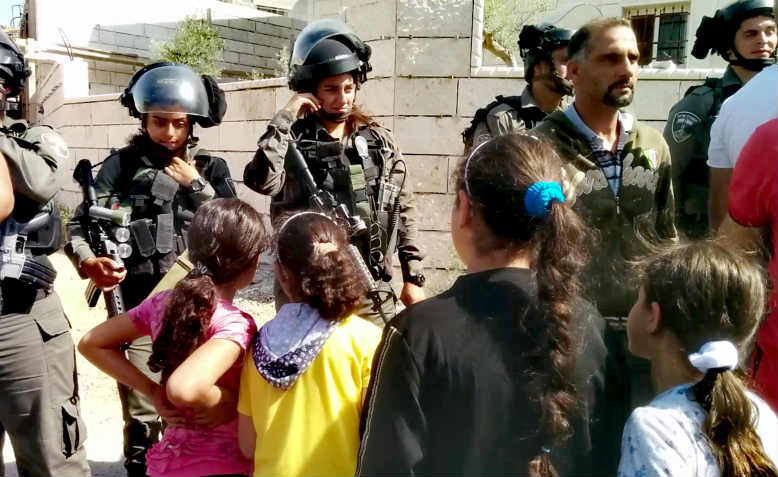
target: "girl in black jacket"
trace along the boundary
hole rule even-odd
[[[580,243],[586,232],[578,217],[564,200],[561,163],[549,146],[529,135],[512,135],[493,139],[477,147],[457,171],[457,197],[451,220],[453,243],[468,271],[445,293],[409,307],[387,326],[373,364],[372,380],[363,417],[362,438],[357,475],[553,475],[557,469],[563,473],[591,473],[588,395],[602,383],[601,367],[606,353],[591,316],[580,312],[578,273],[585,261]]]

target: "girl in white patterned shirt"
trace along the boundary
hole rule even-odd
[[[647,263],[639,296],[629,315],[627,329],[630,352],[650,360],[654,388],[661,393],[648,405],[634,410],[624,428],[619,476],[775,476],[778,445],[778,418],[762,400],[745,389],[738,372],[738,350],[751,341],[764,310],[765,294],[762,275],[749,259],[739,256],[712,242],[704,241],[669,249]]]

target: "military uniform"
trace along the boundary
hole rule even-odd
[[[672,107],[663,133],[671,152],[673,185],[676,201],[677,225],[680,232],[693,239],[705,236],[708,232],[708,215],[709,171],[706,164],[711,128],[723,101],[740,89],[743,84],[732,68],[728,66],[722,78],[708,78],[704,84],[690,88],[682,99]]]
[[[467,150],[495,137],[532,129],[548,115],[537,106],[529,86],[526,86],[520,97],[514,96],[509,97],[497,96],[495,101],[477,111],[469,127],[463,134]],[[557,109],[564,110],[570,104],[570,97],[565,96]]]
[[[15,199],[13,214],[2,223],[0,234],[6,239],[11,236],[13,224],[22,224],[43,219],[44,226],[27,234],[23,251],[25,266],[16,279],[9,263],[9,248],[3,250],[0,310],[0,449],[6,432],[10,437],[20,475],[45,476],[81,476],[90,474],[83,444],[86,437],[86,429],[80,414],[74,346],[69,330],[70,326],[58,297],[52,288],[56,273],[47,256],[61,247],[61,224],[58,207],[51,201],[63,183],[63,164],[68,160],[68,150],[64,141],[53,129],[46,126],[30,126],[25,122],[5,119],[0,134],[0,150],[8,163]],[[0,455],[0,475],[4,475],[4,466]],[[22,233],[13,242],[20,245]]]
[[[411,277],[421,274],[423,256],[416,242],[415,210],[409,185],[411,181],[402,179],[405,170],[401,154],[397,149],[389,131],[377,125],[363,126],[342,141],[330,136],[314,114],[296,121],[288,111],[282,109],[271,120],[266,131],[259,140],[257,153],[244,170],[244,183],[253,190],[272,197],[270,210],[272,220],[284,213],[311,207],[309,195],[298,180],[283,167],[289,142],[297,137],[297,145],[318,185],[332,194],[339,203],[346,203],[351,214],[359,215],[368,226],[369,240],[365,240],[359,247],[374,278],[387,294],[391,289],[388,285],[392,275],[392,257],[394,250],[388,248],[392,242],[390,222],[396,221],[396,244],[404,281],[409,282]],[[404,181],[400,197],[398,214],[392,219],[392,201],[386,193],[382,203],[378,197],[382,182],[388,182],[399,188]],[[394,314],[394,301],[384,300],[385,311]],[[374,314],[367,311],[369,307],[366,303],[361,314],[376,321]],[[277,286],[277,299],[284,300]]]
[[[95,189],[100,205],[108,207],[129,206],[132,210],[130,227],[133,252],[125,261],[127,275],[120,285],[126,309],[129,309],[141,303],[175,262],[176,256],[186,249],[186,231],[194,213],[201,204],[215,197],[235,197],[235,191],[226,162],[221,158],[213,156],[203,149],[195,148],[188,152],[200,174],[206,181],[205,187],[198,191],[183,187],[163,171],[170,158],[168,154],[144,135],[139,135],[128,146],[113,153],[104,161],[95,179]],[[119,390],[125,424],[125,466],[138,465],[145,474],[144,451],[158,439],[161,427],[155,408],[143,395],[119,383]],[[95,256],[76,217],[68,226],[70,240],[65,251],[81,274],[81,262]],[[148,376],[157,381],[160,377],[149,370],[147,364],[152,344],[149,337],[143,337],[130,344],[127,350],[128,359]]]

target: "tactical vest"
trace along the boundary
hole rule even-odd
[[[308,139],[300,139],[297,144],[317,185],[332,195],[338,203],[346,204],[351,214],[360,216],[368,227],[368,236],[363,244],[357,244],[375,279],[381,279],[386,275],[385,264],[385,254],[392,235],[392,214],[395,202],[400,192],[399,187],[391,182],[390,171],[386,171],[385,156],[388,147],[380,135],[367,126],[363,126],[344,143],[337,141],[320,141]],[[307,198],[297,198],[294,204],[283,204],[288,207],[308,207]],[[315,137],[315,134],[305,134],[301,137]]]
[[[37,288],[50,289],[53,285],[57,273],[47,256],[61,248],[63,244],[61,216],[58,204],[53,200],[42,206],[38,203],[16,193],[14,208],[10,216],[0,224],[0,280],[14,279]],[[23,140],[29,127],[25,121],[14,121],[10,128],[0,128],[0,132],[10,137]],[[21,142],[19,147],[26,147]]]
[[[143,162],[139,156],[143,152],[133,146],[118,150],[121,172],[114,186],[117,194],[107,206],[111,208],[126,207],[131,208],[131,222],[129,226],[131,237],[132,255],[125,260],[129,275],[152,274],[165,274],[175,261],[175,257],[186,249],[186,232],[194,214],[180,203],[179,184],[162,169],[150,166]]]
[[[528,108],[523,106],[521,96],[512,96],[506,97],[498,95],[495,100],[483,108],[478,109],[473,118],[469,127],[462,133],[464,142],[468,150],[472,144],[473,135],[477,126],[486,120],[489,112],[496,107],[502,104],[506,104],[516,111],[519,119],[523,121],[527,129],[532,129],[541,121],[546,117],[546,114],[538,108]],[[492,130],[489,134],[495,135]]]

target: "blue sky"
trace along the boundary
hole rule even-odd
[[[12,13],[12,5],[21,5],[23,8],[24,0],[0,0],[0,24],[6,26],[10,24]],[[18,24],[14,25],[18,27]]]

